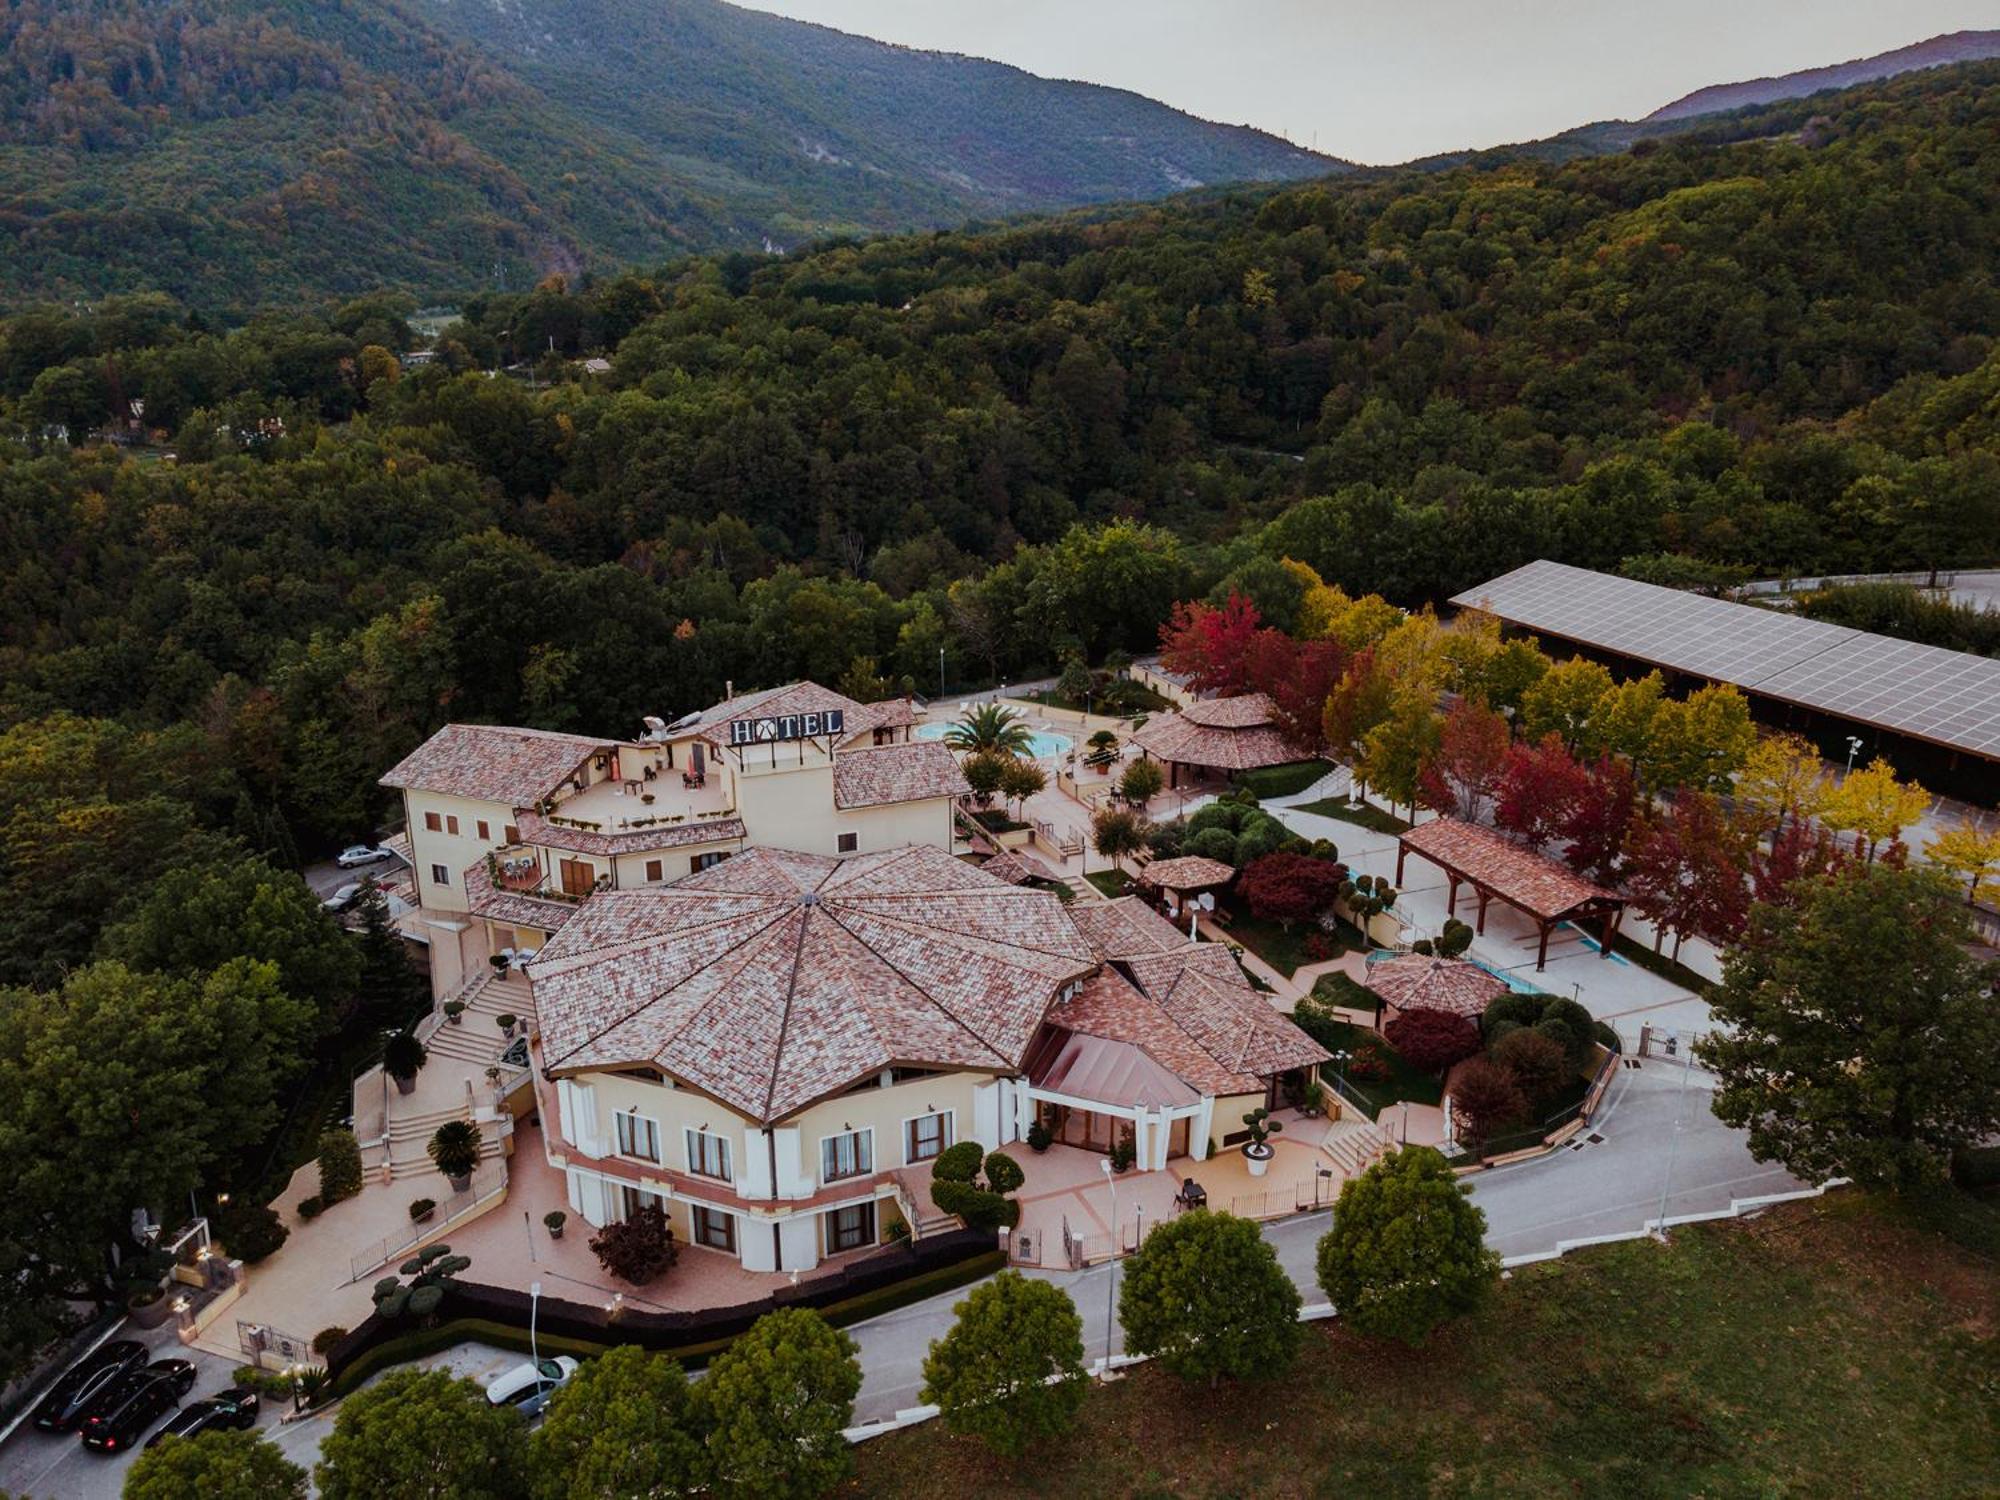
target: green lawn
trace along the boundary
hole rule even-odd
[[[1295,795],[1313,784],[1334,769],[1331,763],[1320,760],[1309,760],[1240,772],[1231,780],[1234,786],[1245,788],[1261,799],[1267,799]]]
[[[1308,940],[1321,929],[1309,922],[1296,922],[1289,931],[1277,923],[1255,918],[1232,890],[1217,893],[1219,913],[1226,917],[1223,929],[1229,939],[1240,944],[1284,975],[1290,976],[1300,965],[1338,956],[1359,941],[1359,931],[1343,924],[1338,934],[1323,934],[1331,946],[1317,955],[1307,952]]]
[[[1327,817],[1354,824],[1378,833],[1397,834],[1408,831],[1412,824],[1367,804],[1351,808],[1344,798],[1328,798],[1301,805],[1295,810]]]
[[[2000,1464],[1994,1393],[2000,1376],[2000,1266],[1851,1193],[1829,1199],[1779,1208],[1756,1220],[1677,1229],[1669,1246],[1643,1241],[1600,1247],[1516,1271],[1481,1314],[1443,1330],[1420,1350],[1362,1338],[1333,1321],[1308,1327],[1303,1357],[1269,1384],[1190,1388],[1149,1366],[1089,1395],[1078,1427],[1012,1466],[935,1422],[862,1445],[847,1493],[906,1497],[1029,1496],[1473,1496],[1528,1500],[1549,1496],[1688,1497],[1992,1497]],[[2000,1220],[2000,1206],[1988,1201],[1965,1210]]]
[[[1355,1052],[1365,1043],[1370,1043],[1380,1050],[1389,1062],[1389,1074],[1383,1079],[1367,1080],[1355,1078],[1350,1070],[1345,1076],[1346,1087],[1361,1098],[1374,1115],[1393,1103],[1403,1100],[1426,1105],[1438,1105],[1442,1098],[1442,1080],[1437,1076],[1411,1067],[1374,1031],[1348,1023],[1335,1022],[1316,1035],[1329,1050]],[[1335,1062],[1321,1065],[1322,1076],[1331,1079],[1341,1073],[1340,1065]]]
[[[1086,881],[1107,897],[1114,899],[1125,894],[1131,883],[1130,877],[1122,871],[1116,869],[1085,874]]]

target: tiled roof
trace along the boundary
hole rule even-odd
[[[1225,948],[1216,944],[1191,945],[1184,942],[1172,951],[1137,956],[1109,966],[1087,982],[1076,997],[1051,1009],[1048,1022],[1061,1029],[1136,1046],[1199,1093],[1217,1096],[1259,1092],[1263,1076],[1325,1061],[1330,1055],[1251,987]]]
[[[564,826],[545,819],[536,811],[524,809],[519,814],[517,826],[521,842],[556,849],[607,856],[747,837],[745,826],[735,815],[705,815],[697,821],[676,823],[658,822],[651,826],[626,828],[607,833]]]
[[[1619,897],[1584,878],[1557,861],[1518,845],[1494,830],[1445,816],[1416,826],[1400,836],[1400,845],[1484,887],[1545,921],[1559,918],[1593,901],[1619,901]]]
[[[838,709],[844,713],[843,737],[870,726],[863,704],[811,681],[801,681],[736,696],[701,712],[693,721],[702,737],[718,745],[728,744],[728,724],[745,717],[770,718]]]
[[[595,895],[542,951],[532,970],[545,1059],[555,1069],[652,1064],[755,1120],[777,1120],[879,1069],[897,1064],[1008,1070],[1018,1067],[1056,990],[1092,969],[1093,956],[1052,895],[1000,883],[938,849],[920,846],[843,860],[757,848],[669,886]]]
[[[1211,943],[1122,960],[1121,966],[1153,1001],[1221,1066],[1240,1077],[1259,1077],[1327,1060],[1330,1055],[1252,987],[1225,946]]]
[[[1015,885],[1029,884],[1040,881],[1051,882],[1060,881],[1062,877],[1037,858],[1017,850],[1005,850],[984,860],[978,867],[985,874]]]
[[[524,728],[485,725],[447,724],[381,778],[383,786],[433,792],[524,807],[536,803],[595,752],[616,748],[615,742]]]
[[[970,789],[956,756],[940,741],[921,742],[844,750],[837,754],[833,769],[835,804],[848,809],[963,795]]]
[[[1474,1018],[1481,1016],[1490,1002],[1509,987],[1502,980],[1470,961],[1407,953],[1369,965],[1364,982],[1367,988],[1400,1010],[1431,1009]]]
[[[1070,919],[1100,958],[1121,958],[1134,955],[1169,951],[1189,944],[1190,938],[1156,910],[1135,896],[1127,896],[1106,902],[1080,900],[1068,907]]]
[[[1151,862],[1138,875],[1139,883],[1167,890],[1198,890],[1226,883],[1235,877],[1236,870],[1226,863],[1200,856],[1185,856]]]
[[[1275,708],[1272,700],[1267,694],[1252,693],[1198,701],[1181,710],[1184,717],[1192,723],[1206,727],[1228,729],[1241,729],[1270,724],[1275,721]]]
[[[1199,701],[1175,713],[1154,716],[1133,734],[1133,739],[1153,756],[1164,761],[1235,771],[1289,763],[1301,758],[1272,722],[1272,700],[1260,693],[1230,698]]]

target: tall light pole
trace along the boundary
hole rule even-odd
[[[1107,1320],[1104,1368],[1104,1378],[1110,1379],[1112,1366],[1112,1337],[1115,1324],[1115,1301],[1118,1249],[1118,1220],[1114,1170],[1108,1157],[1100,1161],[1110,1194],[1111,1209],[1109,1219],[1112,1230],[1112,1239],[1107,1298]]]
[[[1846,773],[1851,774],[1856,757],[1863,744],[1861,737],[1851,735],[1848,739],[1849,752],[1846,763]]]
[[[531,1359],[537,1368],[538,1376],[540,1364],[538,1350],[537,1328],[538,1316],[538,1303],[542,1288],[540,1281],[536,1281],[531,1284]]]
[[[1692,1068],[1692,1058],[1683,1056],[1678,1059],[1683,1070],[1677,1095],[1675,1121],[1668,1156],[1664,1167],[1660,1203],[1655,1229],[1656,1237],[1663,1243],[1667,1241],[1666,1223],[1671,1177],[1682,1131],[1688,1075]],[[1676,1032],[1676,1045],[1680,1038]]]
[[[939,697],[941,701],[945,696],[946,691],[945,684],[945,649],[941,644],[938,651],[940,679]]]

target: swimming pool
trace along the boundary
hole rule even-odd
[[[1066,756],[1072,748],[1073,740],[1067,736],[1050,732],[1036,731],[1030,734],[1027,754],[1033,759],[1048,759]],[[949,723],[934,722],[917,725],[914,738],[929,741],[942,739],[951,727]]]

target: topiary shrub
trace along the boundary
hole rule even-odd
[[[297,1206],[297,1211],[302,1221],[311,1221],[324,1211],[326,1204],[320,1196],[312,1195],[301,1200]]]
[[[290,1232],[276,1211],[263,1204],[233,1202],[219,1209],[210,1227],[229,1255],[248,1264],[255,1264],[280,1248]]]
[[[1516,1026],[1531,1026],[1540,1020],[1547,997],[1542,995],[1517,992],[1510,990],[1495,997],[1487,1006],[1482,1018],[1483,1025],[1489,1029],[1497,1023],[1510,1023]]]
[[[1189,855],[1212,859],[1233,866],[1237,864],[1237,838],[1230,830],[1220,827],[1211,827],[1192,832],[1185,841],[1185,852]]]
[[[310,1346],[313,1352],[323,1358],[327,1356],[333,1348],[348,1336],[349,1330],[336,1324],[322,1329],[314,1335]]]
[[[989,1190],[1005,1195],[1017,1191],[1025,1184],[1025,1171],[1010,1157],[998,1151],[987,1154],[984,1160],[984,1173]]]
[[[358,1195],[363,1185],[363,1169],[358,1143],[352,1131],[345,1129],[329,1129],[321,1135],[318,1148],[319,1196],[327,1206]]]
[[[1384,1027],[1384,1034],[1392,1047],[1412,1066],[1425,1071],[1441,1073],[1457,1063],[1480,1052],[1481,1040],[1478,1025],[1471,1018],[1429,1008],[1414,1008],[1403,1012]]]
[[[984,1161],[985,1154],[977,1141],[961,1141],[945,1150],[933,1161],[933,1179],[971,1182],[978,1176]]]
[[[1564,997],[1556,997],[1548,1000],[1536,1025],[1537,1029],[1563,1046],[1573,1069],[1580,1070],[1586,1066],[1591,1056],[1596,1022],[1588,1009],[1575,1000]]]
[[[372,1292],[376,1313],[387,1321],[407,1316],[429,1318],[437,1312],[446,1290],[452,1285],[457,1274],[469,1268],[470,1257],[452,1254],[449,1244],[433,1244],[399,1266],[399,1276],[411,1278],[405,1283],[396,1276],[379,1279]]]

